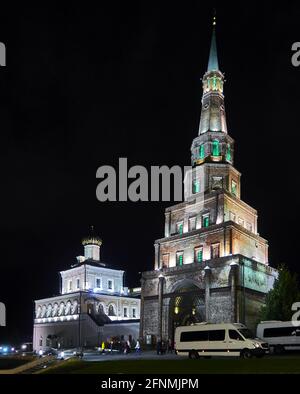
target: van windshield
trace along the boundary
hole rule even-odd
[[[250,330],[245,328],[246,329],[238,329],[238,330],[245,338],[250,339],[254,339],[254,335],[253,334]]]

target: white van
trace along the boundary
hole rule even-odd
[[[178,355],[184,355],[194,359],[202,356],[206,357],[217,356],[240,356],[244,358],[251,358],[252,356],[261,357],[268,351],[268,344],[258,339],[255,339],[249,330],[243,324],[235,323],[209,324],[211,323],[198,323],[193,325],[177,327],[175,331],[175,349]]]
[[[270,350],[275,352],[276,354],[280,354],[287,350],[300,350],[300,326],[294,326],[292,321],[266,321],[258,324],[257,329],[257,336],[262,339],[269,344]]]

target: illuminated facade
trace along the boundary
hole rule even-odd
[[[124,271],[109,268],[100,261],[100,254],[101,240],[95,236],[83,238],[84,256],[77,256],[77,263],[68,270],[60,272],[61,280],[61,291],[59,296],[35,301],[35,312],[33,342],[33,348],[37,351],[49,348],[65,348],[98,346],[104,341],[114,336],[120,336],[138,338],[139,333],[140,301],[139,297],[140,289],[129,289],[124,286]]]
[[[234,158],[234,142],[227,130],[223,91],[224,75],[219,69],[215,31],[214,27],[209,57],[208,68],[202,79],[203,85],[202,107],[198,135],[192,142],[191,151],[192,170],[187,176],[190,193],[186,193],[185,201],[165,209],[165,237],[155,241],[155,259],[154,270],[142,274],[142,311],[140,336],[144,338],[149,335],[165,339],[172,338],[175,326],[197,321],[222,322],[244,322],[250,327],[254,326],[258,312],[264,301],[265,295],[272,287],[277,271],[268,266],[268,242],[259,235],[257,227],[257,211],[241,200],[241,173],[233,166]]]

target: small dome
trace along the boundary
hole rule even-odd
[[[102,242],[102,240],[97,236],[88,236],[84,238],[83,237],[82,244],[83,246],[88,245],[96,245],[101,246]]]
[[[84,237],[82,240],[82,244],[83,246],[88,245],[95,245],[100,246],[102,245],[102,241],[101,238],[94,234],[93,225],[91,228],[91,232],[89,236]]]

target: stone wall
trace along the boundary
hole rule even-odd
[[[209,311],[209,318],[210,316],[209,322],[214,323],[230,322],[231,320],[231,295],[229,290],[224,290],[226,291],[211,292],[210,296]]]
[[[266,265],[240,255],[234,255],[210,260],[209,262],[195,263],[153,271],[143,273],[142,284],[143,313],[141,323],[141,334],[142,339],[147,335],[159,336],[159,280],[163,279],[163,284],[161,334],[163,338],[171,337],[171,299],[180,293],[180,289],[190,286],[199,289],[199,295],[204,296],[205,302],[204,310],[205,320],[212,323],[231,322],[239,322],[244,323],[254,330],[258,317],[258,313],[265,299],[265,295],[272,287],[278,272]]]

